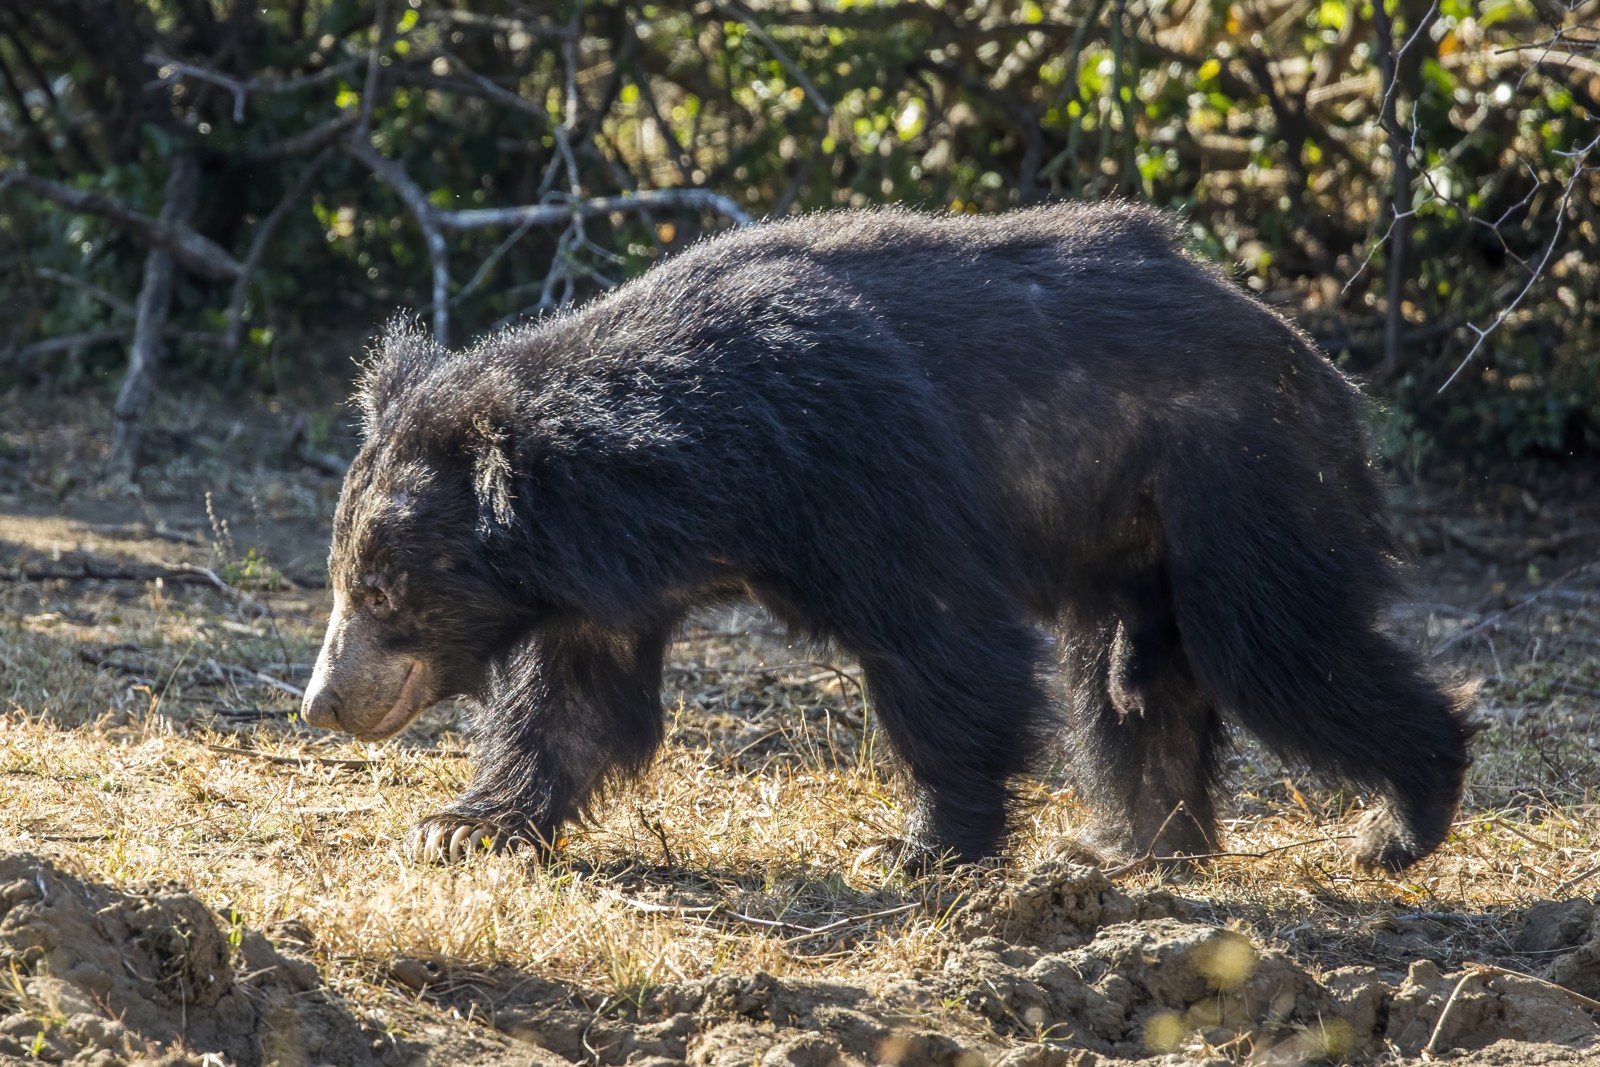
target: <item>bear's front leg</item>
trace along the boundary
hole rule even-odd
[[[546,852],[554,846],[561,825],[577,814],[606,777],[635,775],[647,765],[663,738],[664,726],[659,696],[662,665],[670,624],[634,631],[615,630],[582,619],[547,625],[496,671],[473,718],[474,778],[463,796],[438,814],[421,820],[409,835],[409,852],[426,861],[456,861],[476,853],[530,846]]]

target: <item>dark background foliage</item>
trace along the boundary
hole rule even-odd
[[[284,390],[313,365],[346,367],[362,336],[398,306],[417,308],[451,341],[586,297],[709,232],[762,215],[897,202],[934,210],[990,212],[1051,198],[1134,197],[1186,212],[1198,252],[1233,267],[1242,283],[1301,322],[1339,359],[1389,397],[1380,445],[1412,473],[1434,453],[1578,455],[1600,444],[1600,370],[1595,313],[1600,300],[1600,0],[1389,0],[997,0],[987,3],[712,0],[683,5],[577,0],[540,5],[494,0],[0,0],[0,378],[19,388],[119,391],[113,465],[133,470],[148,393],[202,380],[232,390]]]

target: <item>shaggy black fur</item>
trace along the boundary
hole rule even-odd
[[[1359,393],[1292,327],[1179,249],[1172,220],[1130,204],[1058,205],[990,217],[932,217],[895,210],[820,215],[753,227],[703,243],[583,308],[448,354],[410,326],[391,328],[365,380],[366,444],[350,472],[336,527],[331,578],[358,612],[377,588],[391,647],[428,660],[444,694],[475,693],[482,701],[476,777],[453,813],[545,839],[610,775],[644,767],[663,736],[658,680],[668,635],[686,610],[723,597],[752,596],[800,632],[831,638],[860,659],[883,726],[915,784],[912,839],[972,860],[995,852],[1006,834],[1009,788],[1055,728],[1044,666],[1053,649],[1070,684],[1076,775],[1102,815],[1101,841],[1115,850],[1201,853],[1215,848],[1211,785],[1225,716],[1282,754],[1377,794],[1356,852],[1364,861],[1398,869],[1443,841],[1462,789],[1468,733],[1459,700],[1378,625],[1396,585],[1377,484],[1367,466]]]

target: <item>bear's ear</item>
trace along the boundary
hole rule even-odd
[[[388,321],[375,347],[370,350],[358,381],[354,399],[362,412],[363,437],[370,440],[386,413],[397,400],[432,371],[446,354],[433,340],[419,317],[401,313]]]
[[[509,527],[514,519],[514,475],[511,461],[512,447],[509,434],[499,427],[489,414],[480,412],[472,417],[469,451],[473,458],[473,483],[478,506],[478,526],[480,535],[486,536],[495,531]]]

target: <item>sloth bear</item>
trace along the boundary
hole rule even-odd
[[[1372,793],[1353,852],[1361,863],[1397,871],[1445,840],[1468,767],[1466,696],[1441,684],[1379,621],[1396,594],[1396,566],[1364,440],[1362,395],[1293,327],[1182,250],[1175,220],[1129,203],[1061,204],[990,216],[937,217],[898,209],[822,214],[753,226],[706,241],[578,309],[447,352],[405,323],[388,328],[358,390],[366,430],[337,507],[329,567],[334,611],[303,707],[306,722],[372,739],[395,735],[436,700],[475,697],[475,774],[464,796],[413,831],[412,847],[435,859],[519,843],[548,843],[606,779],[643,769],[664,737],[659,683],[665,649],[685,611],[727,598],[753,598],[799,633],[829,640],[858,658],[882,726],[913,784],[907,836],[914,848],[970,861],[993,855],[1005,840],[1013,785],[1060,729],[1050,682],[1064,678],[1073,771],[1099,816],[1093,839],[1110,853],[1205,854],[1218,846],[1212,793],[1226,721],[1252,732],[1278,754]]]

